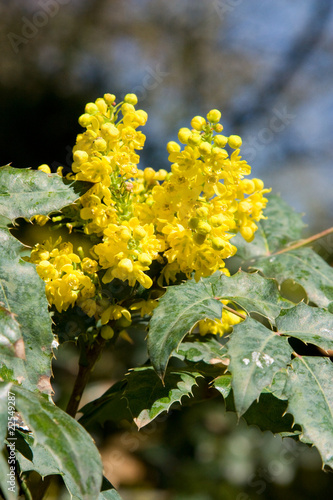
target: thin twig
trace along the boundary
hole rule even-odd
[[[233,309],[228,306],[223,304],[223,309],[225,309],[229,312],[230,312],[243,319],[244,321],[247,317],[247,315],[241,313]]]
[[[299,248],[319,239],[326,236],[331,233],[333,232],[333,227],[327,229],[308,238],[300,240],[292,245],[289,246],[270,255],[275,255],[283,253]]]
[[[78,410],[79,405],[85,388],[87,384],[93,369],[104,348],[106,341],[102,338],[98,337],[92,345],[93,346],[88,346],[86,350],[86,354],[85,363],[79,364],[79,370],[66,410],[67,413],[74,418]]]

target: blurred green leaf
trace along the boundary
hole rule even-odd
[[[33,215],[47,215],[52,212],[57,211],[66,206],[71,204],[83,194],[92,184],[76,181],[70,181],[63,178],[56,174],[47,174],[41,171],[25,169],[19,169],[8,166],[0,167],[0,215],[9,219],[12,221],[17,218],[22,217],[30,219]]]
[[[251,268],[262,271],[261,272],[267,277],[276,279],[279,284],[290,278],[303,287],[310,301],[321,307],[328,307],[329,303],[333,300],[333,268],[328,265],[323,259],[310,248],[301,248],[271,256],[268,258],[260,258],[251,264]]]
[[[230,358],[229,370],[232,375],[232,385],[234,396],[236,411],[240,416],[247,410],[254,400],[258,398],[265,387],[271,384],[275,373],[281,369],[286,367],[291,358],[292,350],[287,339],[270,330],[260,323],[248,317],[245,321],[235,326],[233,332],[227,345]]]
[[[80,419],[80,423],[85,426],[91,425],[92,422],[97,421],[101,423],[110,420],[117,420],[117,415],[114,411],[119,405],[123,407],[126,402],[126,410],[118,412],[118,419],[125,418],[130,421],[134,421],[139,429],[152,421],[159,415],[165,411],[169,411],[170,407],[176,402],[180,403],[183,396],[191,396],[193,387],[197,384],[196,380],[202,376],[201,372],[187,368],[168,368],[166,372],[165,379],[163,384],[151,365],[132,369],[125,377],[123,381],[110,388],[106,393],[96,400],[79,410],[85,415]]]
[[[203,336],[193,335],[193,339],[180,344],[177,350],[172,352],[172,356],[184,360],[194,363],[202,362],[211,365],[218,363],[222,363],[226,355],[226,347],[218,342],[216,339],[209,336]]]
[[[333,315],[326,310],[309,306],[303,303],[287,311],[283,311],[276,321],[277,328],[280,335],[286,335],[295,337],[306,343],[311,343],[316,345],[325,350],[329,349],[333,349]]]
[[[38,453],[41,460],[46,459],[49,454],[52,458],[51,463],[56,464],[71,495],[76,496],[83,500],[91,500],[98,497],[102,481],[102,462],[97,449],[91,437],[78,422],[56,406],[48,402],[43,395],[30,392],[20,387],[15,387],[17,408],[26,424],[31,428],[35,441],[39,444]]]
[[[288,378],[285,391],[288,397],[288,406],[287,411],[293,415],[295,422],[301,425],[303,433],[300,438],[303,441],[312,443],[318,450],[321,455],[324,464],[333,468],[333,365],[328,358],[303,357],[299,357],[293,360],[288,372]]]

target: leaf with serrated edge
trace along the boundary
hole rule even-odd
[[[0,301],[9,312],[15,314],[16,319],[20,326],[25,348],[26,360],[6,356],[2,357],[0,364],[0,373],[3,379],[11,381],[15,379],[28,389],[33,390],[38,388],[43,392],[52,392],[49,380],[51,373],[51,358],[52,354],[51,347],[53,336],[51,328],[51,320],[48,310],[48,304],[45,294],[45,284],[38,275],[34,265],[20,259],[20,255],[23,245],[11,235],[8,230],[0,228]],[[12,374],[8,378],[3,376],[4,372]]]
[[[333,301],[333,268],[328,265],[323,259],[310,248],[300,248],[272,256],[268,258],[260,258],[251,264],[251,268],[262,271],[261,272],[267,277],[276,279],[280,286],[285,280],[290,279],[299,284],[303,287],[310,301],[321,307],[327,308],[329,303]]]
[[[123,393],[123,397],[127,400],[127,404],[134,421],[139,429],[149,423],[164,411],[168,411],[173,403],[178,402],[185,396],[191,396],[193,387],[197,384],[196,379],[202,377],[201,373],[188,369],[181,369],[168,368],[165,375],[164,386],[154,371],[153,366],[134,369],[126,377],[128,381]]]
[[[20,326],[15,317],[11,312],[4,308],[0,304],[0,354],[3,355],[4,353],[10,356],[16,356],[20,358],[24,359],[24,345],[23,340],[21,335]]]
[[[159,301],[158,307],[154,310],[149,329],[148,340],[148,350],[151,361],[158,375],[163,378],[168,361],[173,350],[176,349],[185,336],[194,325],[201,319],[209,318],[213,320],[222,316],[222,305],[218,300],[214,300],[214,294],[210,282],[201,279],[198,283],[190,281],[178,286],[172,286],[168,288],[165,294]]]
[[[173,352],[171,356],[194,363],[202,362],[211,365],[225,362],[226,351],[226,347],[213,338],[204,337],[198,338],[194,341],[190,341],[181,343],[177,350]]]
[[[228,396],[232,388],[231,383],[232,378],[230,374],[225,374],[214,379],[213,383],[213,387],[219,391],[222,395],[225,400]]]
[[[251,318],[247,318],[245,321],[235,326],[232,334],[230,340],[227,345],[230,358],[229,370],[232,375],[232,386],[234,394],[235,406],[238,414],[241,415],[247,410],[254,400],[258,398],[265,387],[270,385],[276,372],[285,367],[291,359],[292,349],[289,344],[287,338],[278,335],[261,324]]]
[[[99,494],[98,500],[123,500],[115,489],[111,489],[111,490],[104,491]]]
[[[267,195],[268,203],[264,211],[265,219],[260,220],[257,224],[258,228],[253,241],[250,243],[246,242],[239,233],[233,238],[232,242],[237,248],[237,256],[246,261],[252,258],[264,255],[268,255],[284,247],[290,242],[301,238],[302,230],[305,226],[302,220],[302,216],[294,211],[295,210],[277,195]]]
[[[19,169],[8,166],[0,167],[0,215],[11,220],[21,217],[30,218],[35,215],[46,215],[71,204],[81,196],[92,184],[76,181],[69,181],[56,174],[46,174],[42,171],[25,169]]]
[[[287,311],[283,311],[276,321],[277,328],[280,335],[286,335],[297,338],[306,343],[311,343],[316,345],[325,350],[333,349],[333,315],[326,310],[309,306],[301,302],[299,305]]]
[[[272,323],[279,314],[282,308],[290,308],[293,304],[281,298],[274,280],[264,278],[258,274],[251,274],[241,271],[230,277],[221,274],[219,281],[215,279],[213,288],[215,295],[223,299],[227,299],[238,305],[248,312],[255,312],[267,317]]]
[[[102,465],[100,456],[91,437],[82,426],[58,407],[50,403],[41,395],[26,390],[20,387],[15,387],[16,406],[24,421],[32,431],[37,443],[43,446],[52,456],[70,493],[82,500],[91,500],[98,497],[102,480]]]
[[[328,358],[304,357],[298,357],[292,361],[291,366],[288,371],[288,378],[286,386],[286,391],[288,398],[288,406],[287,411],[293,415],[295,423],[301,424],[303,433],[300,440],[312,443],[318,450],[322,458],[323,464],[333,468],[333,365]]]

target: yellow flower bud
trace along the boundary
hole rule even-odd
[[[118,264],[118,268],[123,271],[130,273],[133,271],[133,265],[132,260],[124,258],[126,259],[122,259]]]
[[[131,325],[132,321],[131,319],[129,320],[123,316],[118,320],[117,319],[116,326],[119,327],[125,328]]]
[[[143,239],[146,235],[146,231],[145,230],[142,226],[138,225],[140,226],[136,226],[133,230],[133,237],[138,240],[139,240]]]
[[[178,138],[181,143],[186,144],[190,135],[191,135],[191,131],[187,128],[181,128],[178,133]]]
[[[104,114],[107,112],[107,104],[103,98],[98,98],[95,102],[96,105],[99,111]]]
[[[253,182],[254,181],[249,179],[245,179],[241,181],[241,188],[245,194],[252,194],[255,190],[255,183]]]
[[[99,137],[94,141],[94,148],[98,151],[105,151],[107,148],[107,144],[105,140],[103,138]]]
[[[200,207],[196,209],[196,214],[197,212],[198,217],[207,217],[209,213],[209,209],[207,207],[203,206]]]
[[[115,101],[116,97],[114,94],[106,93],[103,97],[107,104],[112,105],[113,105],[114,101]]]
[[[194,217],[190,218],[190,219],[188,223],[189,228],[192,229],[196,229],[196,227],[197,227],[200,220],[198,217]]]
[[[101,131],[105,134],[111,137],[111,138],[115,138],[119,136],[119,131],[115,125],[110,123],[106,123],[101,126]]]
[[[194,146],[198,145],[201,141],[201,137],[199,133],[197,132],[195,132],[190,134],[187,141],[189,145]]]
[[[124,100],[125,103],[128,103],[135,106],[137,104],[138,100],[137,96],[135,94],[131,93],[125,95]]]
[[[240,232],[243,237],[246,241],[251,242],[253,239],[254,235],[254,231],[249,227],[242,227],[240,230]]]
[[[111,339],[114,335],[114,330],[108,325],[106,325],[102,327],[101,331],[101,335],[103,339],[107,340]]]
[[[73,157],[74,161],[80,164],[81,164],[88,161],[89,157],[86,151],[85,151],[78,150],[73,153]]]
[[[242,144],[242,139],[237,135],[231,135],[230,137],[229,135],[228,143],[231,148],[236,149],[240,148],[240,147]]]
[[[202,142],[199,146],[199,152],[203,155],[207,155],[211,153],[212,147],[210,143],[206,142]]]
[[[228,138],[226,136],[220,135],[216,135],[214,138],[214,143],[217,147],[224,148],[228,141]]]
[[[122,113],[124,114],[132,112],[135,112],[135,109],[133,105],[125,102],[126,103],[122,104],[121,109]]]
[[[138,259],[140,263],[144,266],[150,266],[152,262],[152,260],[148,254],[144,253],[143,253],[139,255]]]
[[[155,174],[155,180],[161,181],[165,180],[168,174],[168,172],[164,169],[159,169]]]
[[[206,234],[200,234],[196,233],[193,235],[193,239],[196,244],[201,245],[203,244],[206,238]]]
[[[78,120],[79,124],[83,127],[87,127],[89,125],[91,118],[91,116],[87,113],[85,113],[80,116]]]
[[[193,129],[200,131],[201,131],[206,124],[206,121],[204,117],[200,116],[195,116],[191,121],[191,125]]]
[[[223,128],[223,125],[219,123],[215,124],[213,128],[214,128],[214,130],[218,133],[222,132]]]
[[[166,148],[169,154],[171,154],[173,152],[180,152],[181,148],[179,144],[174,141],[169,141]]]
[[[205,235],[207,234],[211,231],[211,227],[208,223],[201,220],[200,220],[197,226],[196,231],[198,234]]]
[[[209,112],[207,115],[207,120],[212,123],[218,123],[221,117],[221,113],[219,110],[215,109],[214,109],[210,111]]]
[[[264,184],[262,180],[260,179],[255,178],[251,180],[254,182],[255,186],[255,190],[258,191],[263,189],[264,188]]]
[[[144,169],[144,178],[147,183],[150,184],[154,181],[155,177],[155,170],[149,167],[148,167]]]
[[[51,171],[50,167],[46,164],[43,164],[38,167],[38,170],[43,171],[45,173],[50,174],[51,172]]]
[[[219,250],[217,251],[223,250],[224,246],[225,248],[225,243],[222,238],[216,237],[212,239],[212,248],[215,250]]]
[[[85,107],[85,112],[89,114],[90,115],[97,113],[99,110],[96,104],[91,102],[89,103],[87,103]]]

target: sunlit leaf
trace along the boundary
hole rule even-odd
[[[232,334],[230,340],[227,345],[230,358],[229,370],[232,375],[232,385],[234,396],[236,411],[240,416],[247,410],[254,400],[258,398],[265,387],[270,385],[276,372],[285,367],[290,362],[292,351],[287,339],[270,330],[260,323],[248,317],[245,321],[235,326]]]
[[[299,357],[294,359],[291,366],[288,371],[288,380],[286,386],[286,391],[288,398],[288,407],[287,411],[293,415],[295,422],[301,425],[303,433],[300,439],[314,444],[321,455],[324,464],[333,467],[333,364],[328,358],[304,357]]]

